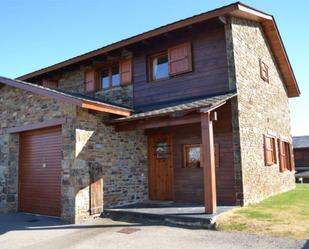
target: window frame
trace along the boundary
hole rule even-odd
[[[98,84],[97,82],[98,87],[98,91],[102,91],[112,89],[121,87],[121,79],[120,66],[120,62],[116,62],[106,65],[102,66],[97,69],[97,78]],[[112,77],[112,68],[116,65],[118,66],[119,74],[119,85],[115,86],[113,86]],[[104,69],[108,69],[109,85],[109,87],[107,88],[103,88],[102,83],[102,72]]]
[[[199,167],[194,167],[197,168],[202,168],[202,157],[201,153],[202,149],[202,144],[200,144],[196,143],[198,144],[184,144],[183,147],[183,163],[182,168],[194,168],[192,167],[187,166],[188,164],[188,153],[190,148],[192,148],[199,147],[200,149],[200,154]]]
[[[170,79],[171,76],[169,74],[169,65],[168,50],[164,50],[159,52],[158,52],[148,56],[147,61],[147,66],[148,82],[156,82],[165,80]],[[153,62],[155,58],[162,56],[162,55],[166,55],[167,57],[168,70],[167,77],[163,77],[159,79],[154,79],[153,76]]]

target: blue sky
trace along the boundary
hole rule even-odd
[[[26,0],[0,0],[0,7],[1,14],[0,23],[0,75],[14,78],[27,73],[103,46],[162,25],[234,2],[235,1],[193,0],[158,0],[154,1],[136,0],[115,0],[111,1],[103,0]],[[309,68],[308,60],[309,56],[309,31],[307,26],[308,20],[309,0],[282,1],[276,0],[269,1],[263,0],[258,1],[246,0],[245,3],[275,16],[278,25],[295,74],[302,93],[301,97],[290,100],[290,105],[292,121],[292,135],[302,135],[309,134],[309,78],[308,74]]]

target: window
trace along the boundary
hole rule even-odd
[[[157,141],[155,150],[156,155],[156,159],[162,160],[163,159],[167,159],[168,157],[169,151],[169,147],[167,142],[158,142]]]
[[[194,144],[192,145],[184,145],[184,165],[182,165],[186,168],[200,168],[201,166],[201,145],[199,144]]]
[[[154,81],[162,79],[168,78],[169,75],[168,70],[168,56],[167,52],[163,52],[165,53],[162,53],[152,56],[150,60],[151,60],[151,80]]]
[[[148,66],[149,81],[155,81],[169,78],[169,77],[188,72],[192,71],[191,45],[189,42],[186,42],[170,48],[166,51],[160,52],[162,53],[155,54],[149,57]]]
[[[273,165],[277,163],[276,143],[276,138],[266,135],[264,135],[264,143],[265,161],[265,165],[269,166]]]
[[[289,170],[289,171],[293,171],[294,169],[294,158],[292,146],[291,144],[285,141],[281,140],[279,140],[279,146],[280,164],[280,171],[283,172]]]
[[[110,83],[109,70],[110,69],[106,68],[102,70],[101,73],[101,88],[104,89],[108,88],[110,87]]]
[[[260,59],[259,61],[260,69],[260,75],[263,80],[267,82],[269,82],[269,69],[266,63]]]
[[[101,69],[100,77],[101,85],[101,89],[107,89],[112,87],[116,87],[120,85],[120,77],[119,66],[118,64],[114,64],[114,65]]]
[[[120,80],[119,65],[113,65],[111,69],[111,81],[112,87],[119,86],[120,84]]]

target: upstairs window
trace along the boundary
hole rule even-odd
[[[151,57],[151,65],[152,69],[151,76],[151,80],[154,81],[162,79],[168,78],[169,74],[168,67],[168,53],[166,52],[162,52],[164,53],[157,54]]]
[[[191,45],[189,42],[186,42],[173,47],[168,48],[168,50],[153,55],[149,57],[148,64],[149,81],[156,81],[164,79],[180,74],[192,71]]]
[[[120,79],[119,66],[118,64],[114,64],[114,65],[107,67],[103,68],[101,71],[100,75],[101,89],[105,89],[113,87],[116,87],[120,85]]]

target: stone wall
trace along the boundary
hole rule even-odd
[[[121,86],[110,89],[102,90],[90,95],[101,99],[105,101],[130,107],[134,106],[133,105],[133,85],[128,85],[126,86]],[[70,92],[84,94],[84,72],[87,68],[82,68],[79,70],[66,73],[60,78],[58,83],[59,89]]]
[[[238,133],[234,131],[234,147],[238,142],[239,155],[235,155],[236,169],[237,167],[237,157],[240,159],[238,163],[241,167],[240,174],[243,187],[243,200],[244,204],[254,203],[264,199],[269,196],[295,188],[295,183],[294,172],[288,171],[281,173],[278,164],[268,167],[264,165],[264,149],[263,134],[271,133],[288,138],[291,142],[291,133],[288,100],[286,90],[281,75],[263,32],[261,26],[257,23],[236,18],[231,18],[226,30],[226,34],[230,75],[230,84],[232,89],[234,81],[238,94],[238,101],[233,106],[234,127],[239,126]],[[261,58],[269,67],[270,82],[268,83],[262,80],[260,76],[259,59]]]
[[[0,129],[0,198],[0,212],[16,212],[18,205],[18,192],[19,138],[19,134],[9,134],[5,132],[5,128],[17,127],[29,124],[34,124],[54,119],[65,117],[67,118],[67,123],[62,125],[62,139],[63,143],[62,148],[63,152],[62,171],[63,169],[62,186],[62,215],[66,220],[70,221],[74,220],[75,212],[75,196],[69,184],[64,184],[73,178],[71,166],[74,161],[74,149],[75,139],[72,135],[74,128],[72,124],[76,114],[76,107],[56,100],[55,100],[8,86],[4,86],[1,90],[0,99],[0,118],[1,122]]]
[[[62,149],[63,153],[61,189],[62,217],[66,222],[78,223],[89,216],[89,186],[90,182],[89,167],[94,166],[102,168],[102,174],[104,189],[104,206],[107,207],[137,202],[148,199],[147,151],[146,136],[141,132],[136,131],[119,133],[115,132],[113,128],[105,126],[102,121],[107,115],[96,116],[69,104],[11,87],[6,86],[1,89],[0,102],[0,212],[16,212],[18,205],[18,171],[19,135],[6,133],[5,128],[17,127],[29,124],[34,124],[58,118],[66,117],[67,121],[62,127]]]
[[[119,132],[115,132],[114,127],[106,126],[102,123],[102,118],[90,114],[83,110],[79,110],[77,118],[76,128],[79,134],[79,141],[77,141],[79,149],[76,157],[80,164],[86,164],[88,168],[93,166],[101,168],[103,182],[104,196],[103,200],[105,208],[115,206],[143,201],[148,199],[148,178],[147,155],[147,140],[142,131]],[[84,207],[85,210],[90,207]]]

